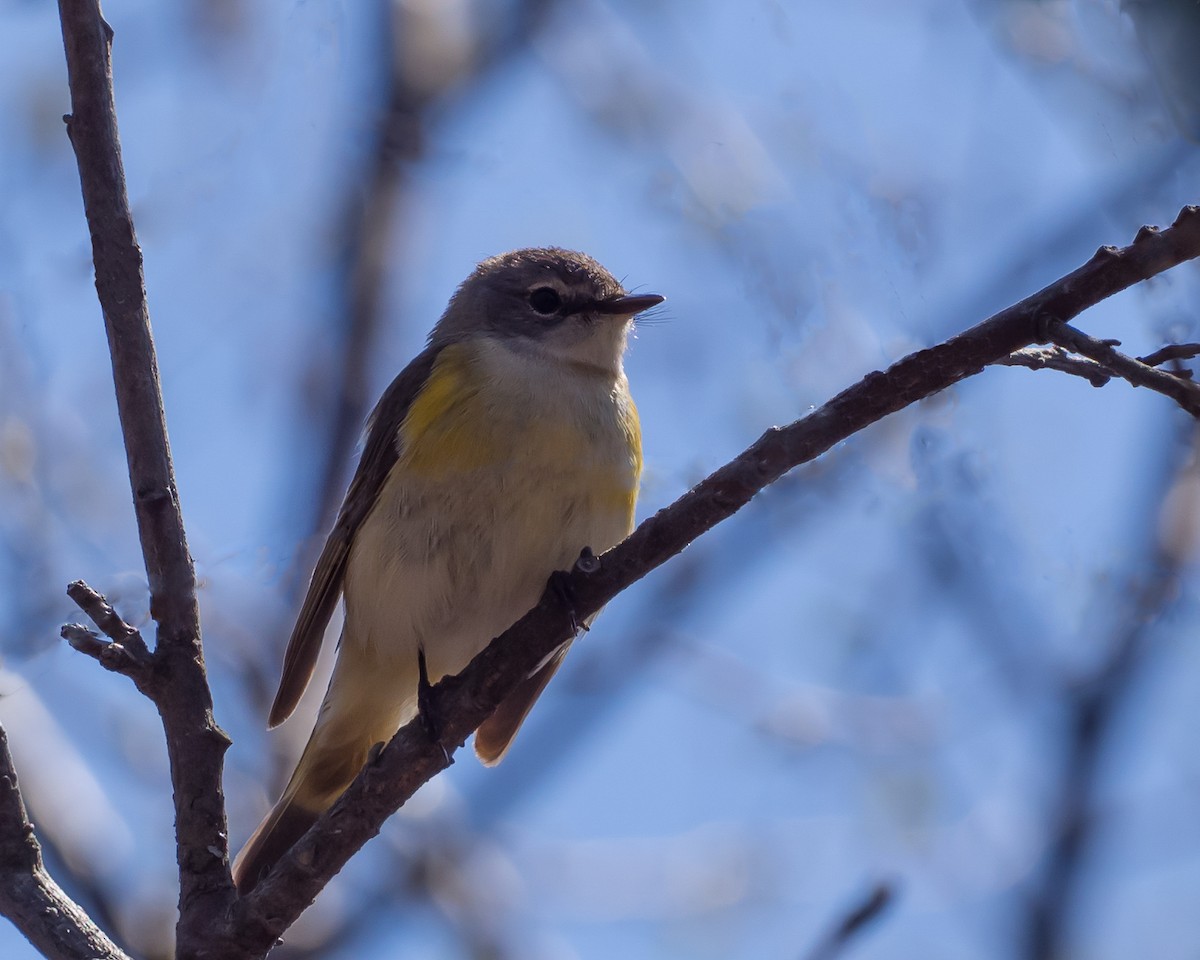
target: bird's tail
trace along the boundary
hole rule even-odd
[[[234,882],[240,894],[247,895],[269,870],[294,844],[318,818],[320,811],[307,810],[285,794],[256,829],[236,858],[232,868]]]
[[[233,863],[233,877],[239,892],[244,894],[250,891],[273,865],[282,857],[347,787],[365,763],[374,739],[360,735],[356,737],[321,717],[281,797],[254,832]]]
[[[388,741],[412,707],[407,703],[396,703],[394,692],[379,681],[379,671],[369,682],[351,675],[340,657],[313,732],[282,795],[237,856],[233,866],[234,879],[240,894],[248,893],[327,808],[331,806],[361,770],[374,744]]]

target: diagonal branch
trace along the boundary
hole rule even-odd
[[[1046,336],[1048,317],[1061,324],[1111,295],[1200,254],[1200,207],[1185,207],[1171,227],[1162,231],[1141,230],[1132,245],[1122,249],[1103,247],[1088,263],[1028,298],[943,343],[904,357],[885,372],[873,372],[809,415],[785,427],[769,429],[755,444],[639,527],[630,537],[582,570],[575,569],[558,589],[546,591],[539,605],[488,646],[457,676],[445,678],[433,688],[444,724],[440,743],[431,742],[418,719],[403,727],[342,796],[254,891],[236,904],[232,926],[221,934],[229,960],[261,956],[343,865],[424,782],[453,762],[451,755],[509,692],[572,634],[572,624],[587,618],[627,587],[687,547],[690,542],[737,511],[766,486],[878,420],[976,373]],[[574,597],[570,610],[563,595]]]
[[[27,815],[9,750],[6,732],[0,726],[0,910],[43,955],[61,960],[130,960],[93,922],[83,910],[63,892],[45,870],[39,845]]]
[[[64,120],[78,163],[86,218],[91,236],[97,288],[109,343],[118,410],[124,439],[138,529],[151,592],[151,612],[158,626],[152,664],[161,684],[153,698],[164,723],[174,794],[180,889],[177,947],[179,958],[194,956],[214,915],[220,916],[234,897],[227,862],[227,834],[221,780],[223,755],[229,740],[215,723],[204,667],[194,571],[185,536],[172,465],[144,285],[142,262],[129,207],[116,125],[110,53],[112,32],[101,16],[97,0],[60,0],[59,7],[73,112]]]

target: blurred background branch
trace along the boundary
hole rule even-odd
[[[849,908],[814,948],[805,955],[805,960],[834,960],[843,954],[848,945],[885,912],[895,899],[896,891],[891,884],[881,882],[874,885],[862,899]]]
[[[1119,715],[1151,667],[1156,643],[1161,643],[1161,627],[1179,601],[1184,565],[1194,546],[1187,534],[1200,524],[1200,503],[1194,497],[1195,474],[1200,456],[1200,431],[1193,425],[1176,436],[1166,434],[1160,442],[1159,495],[1138,506],[1144,518],[1145,561],[1137,565],[1138,574],[1108,596],[1096,596],[1096,609],[1105,611],[1105,616],[1090,618],[1095,665],[1064,679],[1061,694],[1061,775],[1051,804],[1046,855],[1029,900],[1026,956],[1033,960],[1047,960],[1070,955],[1087,855],[1104,832],[1110,812],[1103,808],[1100,769],[1112,749]]]

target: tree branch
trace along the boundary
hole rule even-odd
[[[101,16],[97,0],[58,0],[73,112],[64,120],[77,160],[96,273],[96,286],[104,318],[138,528],[151,594],[151,611],[157,626],[153,668],[161,676],[161,695],[152,696],[164,723],[174,794],[180,890],[177,948],[179,958],[195,956],[214,918],[222,915],[234,897],[227,862],[227,834],[221,780],[223,754],[230,741],[214,722],[211,696],[205,676],[193,566],[189,555],[172,466],[144,284],[141,257],[128,204],[113,102],[110,49],[112,32]]]
[[[880,419],[972,375],[1046,336],[1048,323],[1063,323],[1109,296],[1200,254],[1200,207],[1184,207],[1172,227],[1162,231],[1142,230],[1126,249],[1102,248],[1083,266],[1030,297],[941,344],[907,356],[883,372],[873,372],[811,414],[787,426],[768,430],[755,444],[635,530],[630,537],[600,557],[595,570],[574,569],[559,590],[547,590],[537,606],[478,655],[460,675],[445,678],[433,688],[444,725],[440,744],[429,741],[419,717],[401,729],[332,807],[254,891],[235,905],[233,927],[223,933],[228,959],[261,956],[343,865],[423,783],[452,763],[452,753],[524,677],[572,635],[572,624],[590,617],[618,593],[684,549],[691,541],[734,513],[767,485]],[[573,610],[561,597],[573,596]]]
[[[83,910],[61,890],[45,870],[39,846],[25,808],[4,729],[0,727],[0,878],[0,912],[12,922],[39,952],[56,960],[130,960],[94,923]]]
[[[1095,339],[1065,324],[1052,324],[1047,333],[1056,344],[1048,347],[1029,347],[1016,351],[995,364],[1036,370],[1052,369],[1086,379],[1095,387],[1102,387],[1115,377],[1126,380],[1136,386],[1143,386],[1169,397],[1194,416],[1200,415],[1200,386],[1192,381],[1192,371],[1183,368],[1166,372],[1155,368],[1168,361],[1192,358],[1200,354],[1200,343],[1170,344],[1142,358],[1129,357],[1115,350],[1121,341]]]

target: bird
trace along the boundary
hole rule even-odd
[[[477,653],[536,604],[553,572],[570,568],[586,547],[599,554],[631,533],[642,467],[641,426],[622,363],[634,317],[664,301],[659,294],[631,293],[605,268],[587,254],[551,247],[516,250],[483,260],[457,289],[422,350],[386,388],[369,419],[362,455],[317,563],[289,640],[268,725],[275,728],[292,714],[311,677],[328,624],[340,598],[345,612],[333,672],[309,740],[277,803],[247,841],[232,868],[240,893],[249,892],[354,779],[373,749],[417,714],[422,669],[430,682],[462,670]],[[562,663],[569,641],[524,679],[474,734],[474,752],[484,765],[503,759],[529,710]]]

